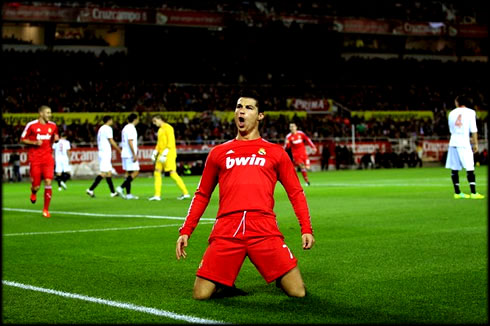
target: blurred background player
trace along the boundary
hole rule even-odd
[[[139,197],[131,195],[131,183],[136,178],[139,173],[140,168],[137,156],[138,146],[138,136],[136,126],[139,121],[138,115],[132,112],[128,117],[128,123],[124,127],[122,131],[121,142],[122,151],[121,152],[123,170],[125,171],[126,180],[120,186],[116,188],[116,192],[124,199],[138,199]],[[126,189],[126,194],[124,194],[123,189]]]
[[[478,153],[478,137],[476,121],[476,112],[468,107],[470,104],[469,100],[465,95],[461,95],[455,98],[456,108],[451,111],[448,116],[448,124],[451,135],[448,150],[446,161],[446,168],[451,169],[451,177],[455,191],[454,196],[455,199],[465,198],[478,199],[482,199],[486,197],[476,192],[476,177],[474,171],[474,158],[473,153]],[[467,174],[467,179],[469,183],[471,194],[469,195],[460,191],[459,182],[459,171],[464,167]]]
[[[103,125],[99,129],[97,133],[98,156],[99,162],[99,175],[95,179],[90,188],[85,191],[89,196],[94,197],[94,191],[102,179],[105,178],[111,193],[111,197],[115,197],[119,194],[115,191],[112,179],[112,147],[114,147],[121,154],[121,150],[113,139],[113,131],[112,127],[113,123],[113,119],[109,115],[103,116]]]
[[[68,141],[66,135],[60,131],[59,140],[53,144],[53,148],[55,156],[55,172],[56,176],[55,178],[58,183],[58,190],[67,189],[66,183],[70,176],[71,168],[69,158],[71,147],[70,141]]]
[[[177,199],[182,200],[190,197],[189,193],[182,179],[176,171],[176,160],[177,154],[175,140],[174,128],[169,124],[163,121],[162,117],[159,115],[155,115],[152,119],[152,123],[159,128],[158,131],[157,143],[155,149],[152,154],[152,160],[155,164],[154,177],[154,185],[155,189],[154,196],[148,199],[151,201],[157,201],[161,200],[162,171],[169,172],[170,177],[174,180],[176,184],[182,192],[181,196],[177,197]]]
[[[30,166],[31,186],[31,192],[30,199],[33,204],[37,201],[37,192],[40,188],[41,180],[43,177],[44,183],[44,205],[42,215],[47,218],[50,218],[49,207],[52,196],[52,180],[54,176],[54,161],[52,151],[53,142],[59,140],[58,129],[55,123],[49,120],[52,114],[50,107],[43,105],[38,110],[39,114],[39,118],[28,123],[25,128],[21,136],[20,143],[29,145],[28,154]]]
[[[17,181],[18,182],[22,181],[22,177],[20,171],[20,164],[21,164],[20,160],[20,156],[17,150],[13,150],[15,151],[10,155],[9,162],[12,166],[12,172],[11,181],[15,182]]]
[[[215,187],[219,182],[219,208],[214,226],[209,237],[209,244],[196,274],[193,293],[195,299],[208,299],[217,294],[227,292],[231,295],[244,295],[243,291],[236,289],[233,284],[247,255],[267,282],[276,281],[276,285],[291,297],[305,297],[306,291],[296,259],[284,241],[284,237],[278,228],[276,216],[274,212],[274,189],[278,180],[284,186],[301,227],[303,250],[311,249],[315,241],[308,207],[304,193],[292,163],[282,146],[271,143],[260,137],[259,122],[265,117],[257,93],[242,93],[237,102],[235,113],[235,123],[238,130],[236,138],[215,147],[209,153],[198,188],[193,198],[183,226],[179,229],[180,235],[177,241],[176,250],[176,258],[186,257],[185,249],[190,236],[197,225],[208,204]]]
[[[292,154],[293,160],[295,166],[299,167],[306,185],[309,186],[310,184],[306,170],[310,168],[310,163],[304,142],[305,142],[313,149],[313,153],[317,151],[316,147],[309,137],[303,132],[298,129],[296,123],[290,123],[289,127],[290,131],[287,135],[285,139],[285,146],[284,146],[286,150],[290,149]]]

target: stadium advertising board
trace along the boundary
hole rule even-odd
[[[310,113],[314,113],[319,112],[328,113],[333,112],[333,107],[331,99],[310,99],[292,98],[288,98],[286,102],[286,107],[294,109],[300,111],[305,111]]]
[[[391,34],[390,23],[385,21],[381,21],[365,19],[353,19],[349,18],[341,19],[342,18],[333,20],[333,29],[339,32],[346,33],[355,33],[378,34]]]
[[[422,140],[423,153],[422,160],[425,161],[441,161],[448,149],[449,141],[447,140]]]
[[[164,111],[162,112],[145,112],[140,115],[140,120],[145,121],[150,121],[152,116],[156,114],[160,114],[165,122],[172,123],[181,122],[187,119],[191,120],[195,118],[202,119],[208,118],[214,116],[223,121],[233,121],[234,117],[234,111],[208,111],[204,112],[188,111]],[[57,124],[66,123],[64,124],[83,123],[87,122],[91,124],[97,124],[102,123],[102,120],[105,115],[110,115],[114,121],[120,124],[124,124],[127,120],[128,115],[132,112],[94,112],[72,113],[60,113],[54,112],[51,120]],[[39,117],[39,113],[3,113],[2,118],[6,125],[24,125],[33,120]],[[293,116],[302,117],[306,117],[306,112],[286,111],[267,111],[265,115],[272,117],[287,116],[290,120]]]
[[[81,22],[85,23],[89,22],[102,23],[153,23],[149,20],[149,16],[146,10],[135,9],[107,8],[92,7],[88,8],[81,8],[77,17],[77,22]]]
[[[2,16],[3,21],[40,21],[44,22],[93,23],[145,24],[203,27],[225,27],[225,14],[218,12],[203,12],[187,10],[182,11],[159,9],[115,8],[104,8],[95,6],[85,7],[66,7],[43,5],[22,5],[18,2],[8,2],[3,5]],[[343,33],[389,34],[396,35],[431,36],[439,36],[443,35],[476,38],[488,38],[488,27],[484,25],[468,24],[457,24],[451,25],[441,22],[409,22],[397,20],[386,20],[343,18],[325,16],[321,17],[313,15],[279,15],[278,19],[289,25],[294,21],[300,24],[330,24],[332,30]],[[228,18],[232,20],[244,20],[240,15],[232,15],[228,14]],[[261,15],[255,15],[254,20],[265,20]]]
[[[157,10],[156,15],[156,24],[159,25],[187,26],[198,27],[224,27],[224,18],[223,14],[206,12],[184,11]]]
[[[352,111],[351,114],[353,116],[361,117],[367,120],[374,119],[382,119],[391,118],[395,120],[423,119],[433,119],[434,115],[432,111]]]
[[[76,22],[79,10],[76,8],[69,8],[50,6],[39,6],[21,5],[18,3],[8,3],[3,5],[2,18],[5,21],[33,21],[56,22]]]

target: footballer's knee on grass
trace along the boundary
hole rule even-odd
[[[306,291],[300,272],[298,267],[294,267],[293,269],[288,272],[278,279],[276,281],[278,284],[287,295],[293,297],[303,297],[306,295]]]
[[[45,182],[45,186],[51,186],[52,182],[52,179],[45,179],[44,182]]]
[[[210,298],[215,291],[216,289],[216,284],[210,281],[197,276],[194,285],[193,294],[193,298],[197,300],[205,300]]]

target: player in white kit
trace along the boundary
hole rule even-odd
[[[68,141],[66,135],[62,132],[60,132],[60,138],[52,147],[54,151],[55,157],[55,179],[58,183],[59,188],[57,189],[60,191],[67,188],[66,182],[70,177],[71,168],[69,158],[71,147],[70,141]]]
[[[478,137],[476,121],[476,112],[468,107],[470,104],[468,99],[464,94],[456,97],[455,102],[456,108],[449,113],[448,120],[449,129],[451,134],[448,150],[446,164],[446,168],[451,169],[451,176],[454,188],[454,198],[459,199],[463,198],[482,199],[486,197],[476,192],[476,179],[474,171],[474,153],[478,153]],[[468,183],[469,182],[471,194],[466,194],[460,191],[459,182],[459,176],[458,171],[463,168],[466,170]]]
[[[124,199],[138,199],[138,197],[131,194],[131,183],[136,178],[139,173],[140,168],[137,156],[138,150],[138,134],[135,126],[139,123],[138,115],[132,112],[128,117],[128,123],[124,127],[122,131],[122,138],[121,143],[122,151],[121,153],[123,169],[125,172],[126,179],[120,186],[116,188],[117,193]],[[123,189],[126,189],[126,194],[123,193]]]
[[[99,173],[90,187],[86,192],[90,197],[95,197],[94,190],[103,178],[105,178],[111,193],[111,197],[114,197],[118,195],[114,188],[112,180],[112,147],[114,147],[121,154],[121,150],[113,139],[113,131],[112,127],[113,121],[111,117],[107,115],[103,117],[103,125],[99,128],[97,136],[99,167]]]

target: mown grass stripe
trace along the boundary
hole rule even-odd
[[[190,323],[211,324],[224,324],[224,321],[219,321],[174,313],[172,312],[149,307],[139,306],[133,304],[109,300],[71,293],[38,287],[10,281],[2,280],[2,284],[23,289],[56,295],[68,298],[81,300],[109,306],[141,312],[158,316],[166,317],[171,319],[185,321]]]

